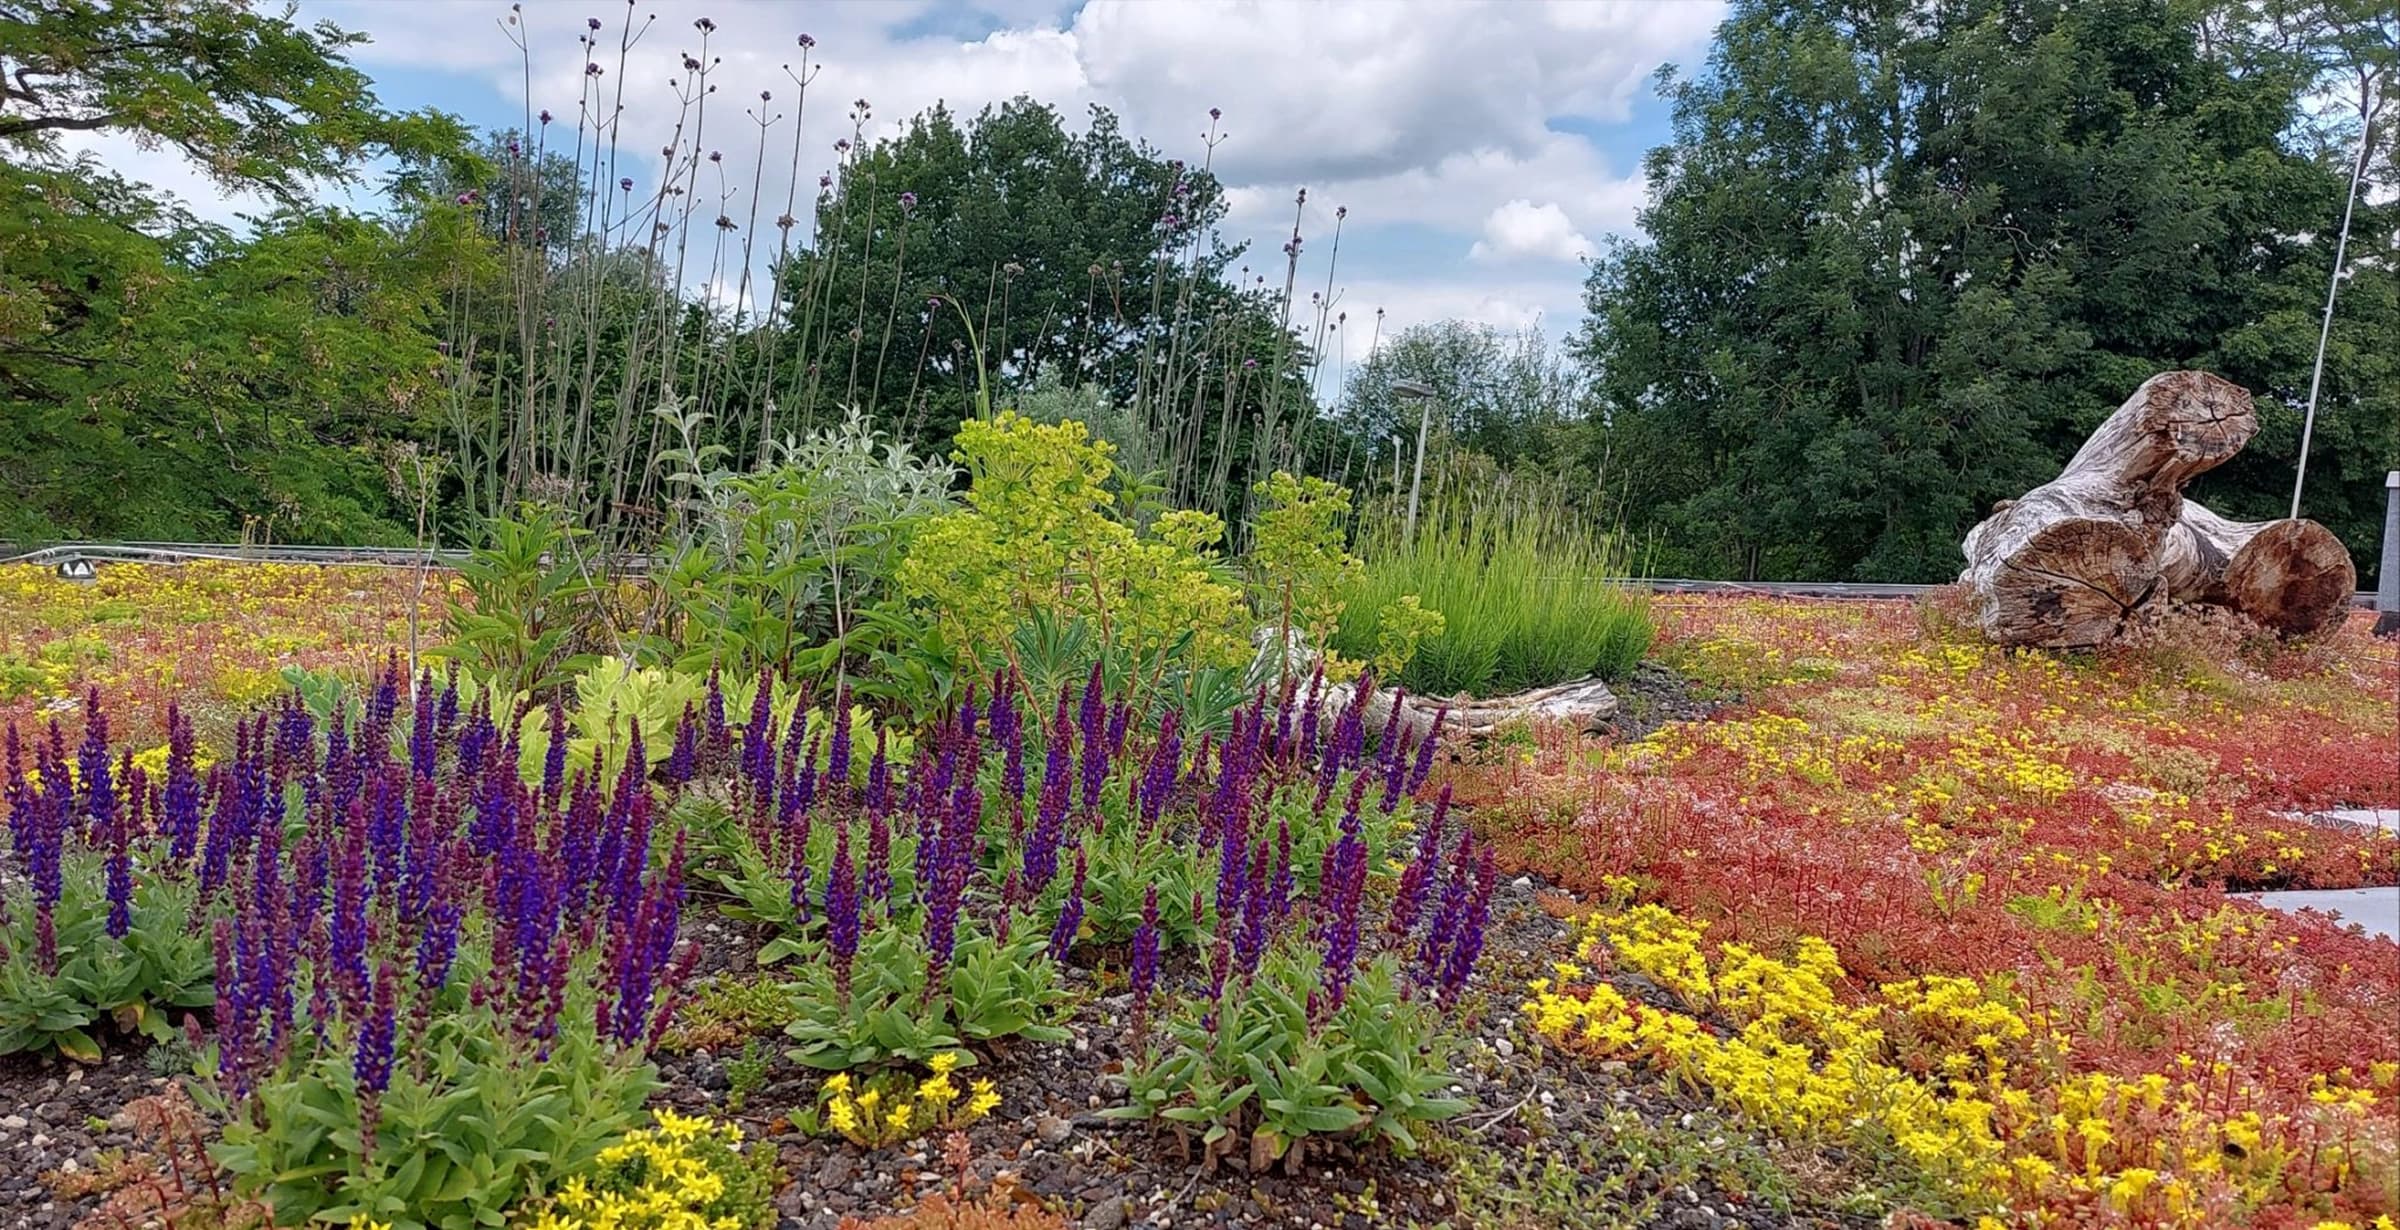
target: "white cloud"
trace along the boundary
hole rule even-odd
[[[326,19],[374,38],[354,54],[393,106],[435,106],[481,118],[549,107],[551,145],[575,141],[576,120],[617,117],[620,173],[651,189],[661,171],[660,148],[678,135],[691,150],[695,114],[681,114],[669,81],[689,81],[681,57],[701,50],[697,19],[710,17],[713,95],[697,145],[723,151],[729,179],[746,180],[763,142],[752,112],[767,118],[760,217],[778,214],[793,184],[792,123],[801,96],[785,70],[801,63],[800,34],[815,38],[796,180],[804,202],[852,129],[851,100],[871,101],[868,138],[886,136],[936,101],[964,114],[1021,93],[1038,97],[1079,123],[1088,104],[1106,105],[1170,156],[1209,160],[1229,189],[1228,237],[1250,241],[1253,265],[1279,274],[1296,191],[1309,188],[1302,285],[1322,285],[1335,206],[1348,206],[1348,233],[1400,226],[1431,229],[1433,243],[1345,245],[1339,277],[1361,355],[1367,330],[1354,323],[1383,305],[1391,322],[1457,315],[1510,328],[1538,318],[1555,331],[1573,322],[1582,275],[1570,262],[1603,235],[1633,233],[1644,190],[1637,168],[1616,165],[1587,138],[1552,126],[1564,117],[1602,125],[1621,121],[1659,63],[1695,57],[1725,10],[1722,0],[1278,0],[1204,5],[1151,0],[889,0],[800,4],[763,0],[526,0],[518,19],[530,62],[508,41],[506,0],[303,0],[302,21]],[[1223,109],[1223,142],[1211,152],[1201,142],[1211,106]],[[995,26],[995,33],[969,40],[904,32]],[[712,207],[741,220],[751,211],[744,188]],[[579,45],[589,15],[603,20],[596,56]],[[619,26],[630,13],[641,34],[620,62]],[[171,178],[172,154],[150,154],[138,163]],[[205,183],[176,188],[212,216]]]
[[[1470,257],[1490,261],[1520,258],[1575,262],[1589,257],[1595,251],[1590,240],[1577,231],[1565,211],[1550,201],[1537,205],[1524,198],[1515,198],[1494,209],[1484,220],[1483,235],[1471,248]]]

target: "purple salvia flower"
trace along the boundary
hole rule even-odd
[[[1329,881],[1320,885],[1320,898],[1328,913],[1323,925],[1324,964],[1322,988],[1327,1012],[1339,1009],[1345,1000],[1347,986],[1355,970],[1360,934],[1359,912],[1365,876],[1367,852],[1361,833],[1358,791],[1354,790],[1342,821],[1341,834],[1329,853]]]
[[[1439,880],[1440,858],[1451,794],[1449,787],[1444,786],[1420,832],[1417,851],[1404,871],[1395,892],[1388,929],[1394,940],[1403,942],[1413,934],[1422,917],[1424,903],[1429,887]]]
[[[846,797],[850,776],[853,736],[850,697],[846,682],[838,688],[832,720],[832,733],[821,790],[828,798],[837,800]]]
[[[1424,736],[1417,742],[1414,761],[1407,787],[1412,794],[1421,789],[1429,777],[1435,761],[1440,734],[1446,721],[1448,709],[1445,705],[1437,712],[1432,724]]]
[[[1254,974],[1266,947],[1275,913],[1274,903],[1269,899],[1273,862],[1273,846],[1263,832],[1249,858],[1242,910],[1235,946],[1235,966],[1245,978]]]
[[[844,1001],[848,999],[851,965],[860,941],[861,925],[859,892],[850,854],[848,824],[843,822],[837,826],[835,853],[824,894],[828,949],[834,962],[837,986]]]
[[[774,678],[772,668],[761,672],[748,720],[741,737],[741,768],[762,813],[770,809],[775,783],[775,750],[772,709]]]
[[[1023,852],[1024,888],[1037,895],[1043,891],[1057,870],[1057,858],[1069,802],[1069,777],[1068,730],[1066,724],[1066,693],[1062,692],[1051,736],[1047,741],[1045,768],[1036,818]]]
[[[1086,855],[1082,848],[1078,846],[1070,887],[1049,941],[1049,953],[1052,959],[1063,963],[1073,946],[1084,916],[1086,883]]]
[[[703,761],[711,768],[721,768],[731,747],[731,734],[727,718],[720,671],[713,666],[707,679],[704,712],[705,725],[702,744]]]
[[[541,794],[542,807],[545,811],[556,812],[562,795],[568,747],[567,717],[563,705],[553,699],[547,714],[547,746],[545,750]]]
[[[444,898],[435,902],[427,914],[426,924],[419,936],[415,954],[415,978],[421,1012],[429,1009],[432,1001],[446,985],[456,953],[463,913],[461,905],[455,900]]]
[[[1475,872],[1474,888],[1439,974],[1439,997],[1444,1004],[1453,1002],[1466,986],[1484,945],[1491,897],[1495,888],[1497,872],[1492,850],[1487,846],[1480,850]]]
[[[1129,986],[1133,1002],[1134,1033],[1138,1043],[1144,1032],[1148,1007],[1155,990],[1160,954],[1160,934],[1157,884],[1152,883],[1146,887],[1142,919],[1133,936],[1129,976]]]
[[[882,816],[888,808],[891,782],[891,775],[886,746],[886,732],[879,726],[876,732],[875,749],[869,768],[866,805],[871,813]]]
[[[687,703],[678,724],[673,747],[665,770],[667,782],[679,786],[689,783],[697,774],[699,734],[694,709]]]
[[[888,823],[882,812],[870,812],[868,819],[868,847],[863,876],[863,891],[866,898],[882,905],[888,918],[891,909],[890,836]]]
[[[1292,832],[1288,819],[1279,819],[1273,875],[1268,884],[1270,919],[1280,922],[1290,912],[1296,889],[1292,853]]]
[[[108,724],[97,687],[88,690],[86,704],[87,719],[82,741],[78,749],[77,774],[83,786],[82,810],[87,832],[100,839],[113,827],[118,801],[111,777],[108,753]]]
[[[1096,661],[1089,670],[1078,711],[1077,728],[1082,737],[1081,752],[1082,801],[1085,811],[1095,810],[1109,767],[1109,753],[1105,738],[1102,670]]]
[[[1308,673],[1308,699],[1301,704],[1301,742],[1295,759],[1307,759],[1318,753],[1318,722],[1325,711],[1325,663],[1319,662],[1318,667]]]
[[[1158,737],[1139,787],[1138,810],[1140,835],[1146,839],[1156,828],[1173,791],[1180,767],[1181,749],[1179,712],[1170,710],[1161,721]]]
[[[1387,816],[1392,815],[1404,795],[1409,766],[1409,760],[1396,745],[1397,740],[1394,745],[1384,749],[1384,766],[1382,790],[1378,808]]]
[[[1393,693],[1384,728],[1375,746],[1380,764],[1398,759],[1400,753],[1407,694],[1404,689],[1396,688]]]
[[[1469,828],[1461,833],[1433,919],[1417,952],[1417,963],[1421,982],[1432,983],[1438,979],[1446,953],[1468,914],[1476,865],[1473,831]]]
[[[389,1084],[393,1066],[397,1013],[397,977],[389,961],[380,963],[374,978],[371,1006],[365,1019],[360,1023],[352,1067],[360,1103],[362,1150],[372,1155],[379,1116],[379,1101]]]

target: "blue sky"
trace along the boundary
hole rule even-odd
[[[1449,316],[1565,334],[1580,315],[1581,258],[1609,235],[1631,233],[1642,198],[1640,158],[1666,134],[1667,114],[1650,81],[1662,62],[1696,67],[1723,9],[1718,0],[1318,0],[1312,3],[1199,3],[1194,0],[875,0],[526,0],[513,28],[506,0],[302,0],[302,20],[327,19],[373,37],[356,55],[388,106],[445,108],[483,126],[516,126],[527,108],[526,64],[508,35],[518,30],[531,48],[532,105],[571,119],[585,84],[587,18],[602,19],[604,81],[613,89],[620,26],[647,24],[624,69],[626,147],[654,151],[670,136],[674,107],[667,83],[702,37],[693,23],[706,16],[722,97],[750,106],[767,89],[777,115],[795,98],[784,66],[798,63],[800,34],[814,37],[802,177],[830,168],[851,99],[871,101],[870,135],[887,134],[937,100],[963,112],[1024,92],[1078,117],[1090,102],[1115,109],[1130,132],[1197,162],[1211,106],[1225,113],[1214,166],[1230,190],[1229,237],[1250,240],[1255,264],[1279,267],[1296,189],[1310,190],[1301,285],[1325,285],[1334,208],[1348,208],[1334,280],[1349,360],[1363,355],[1379,308],[1385,331]],[[222,217],[239,210],[165,155],[100,141],[103,154]],[[704,138],[744,165],[758,138],[734,125]],[[779,209],[785,188],[779,176],[765,190]]]

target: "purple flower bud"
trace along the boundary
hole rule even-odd
[[[1212,121],[1216,121],[1221,120],[1221,109],[1216,107],[1212,107],[1207,111]]]
[[[1447,705],[1437,711],[1433,724],[1416,746],[1414,764],[1410,773],[1407,789],[1411,794],[1422,789],[1430,774],[1434,764],[1441,732],[1447,717]]]
[[[587,18],[587,28],[592,31],[597,31],[601,29],[603,24],[601,19],[595,16]]]
[[[634,186],[634,180],[629,176],[625,177],[621,177],[619,181],[619,186],[622,191],[630,192]]]
[[[1439,997],[1443,1003],[1454,1002],[1471,977],[1474,965],[1483,948],[1491,898],[1496,884],[1496,867],[1492,851],[1487,845],[1479,853],[1472,895],[1463,914],[1451,948],[1441,967],[1439,978]]]
[[[1388,931],[1397,940],[1404,940],[1412,935],[1421,918],[1427,889],[1439,879],[1441,846],[1445,835],[1447,811],[1450,805],[1450,789],[1445,785],[1420,833],[1417,851],[1402,875],[1395,891]]]
[[[833,177],[828,173],[820,174],[819,184],[820,190],[830,189],[833,183]]]
[[[603,71],[600,65],[595,62],[587,62],[585,72],[588,77],[598,77],[602,75]]]
[[[803,33],[797,37],[797,45],[804,49],[812,48],[816,45],[816,41],[811,34]]]
[[[919,201],[914,191],[903,191],[899,197],[899,203],[903,211],[913,211]]]
[[[539,114],[538,118],[541,124],[545,126],[552,122],[553,116],[549,110],[543,109]]]

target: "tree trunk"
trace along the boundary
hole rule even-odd
[[[2310,634],[2342,618],[2357,580],[2348,552],[2329,530],[2312,521],[2288,519],[2260,522],[2234,522],[2186,499],[2181,516],[2162,545],[2162,577],[2173,598],[2229,607],[2285,637]]]
[[[1960,580],[1972,591],[1985,633],[2001,644],[2065,647],[2097,645],[2111,638],[2129,613],[2160,597],[2159,549],[2181,513],[2183,484],[2236,454],[2257,429],[2251,398],[2242,388],[2204,372],[2178,370],[2151,377],[2095,431],[2057,479],[2001,506],[1968,534],[1963,547],[1969,563]]]
[[[2185,483],[2236,454],[2257,430],[2252,398],[2238,386],[2199,371],[2176,371],[2153,376],[2096,430],[2058,478],[1998,508],[1964,540],[1968,565],[1960,580],[1970,589],[1985,633],[2000,644],[2063,647],[2094,646],[2112,639],[2128,615],[2152,602],[2171,600],[2226,606],[2287,637],[2313,632],[2341,617],[2356,576],[2344,547],[2322,525],[2302,520],[2236,523],[2182,497]]]

